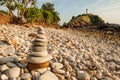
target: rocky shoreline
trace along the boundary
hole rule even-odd
[[[48,80],[46,79],[53,80],[119,80],[120,78],[120,57],[119,52],[120,54],[120,38],[114,39],[109,39],[109,35],[108,37],[104,37],[94,36],[91,34],[79,31],[59,29],[49,28],[45,28],[46,36],[48,40],[47,51],[48,49],[48,54],[50,54],[53,58],[50,62],[50,67],[36,71],[29,71],[27,68],[27,63],[26,59],[27,55],[31,53],[31,50],[32,42],[36,37],[37,32],[37,28],[32,27],[28,27],[30,28],[14,25],[0,25],[0,80]]]

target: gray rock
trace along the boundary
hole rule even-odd
[[[11,68],[5,71],[5,73],[8,77],[13,78],[19,77],[20,73],[20,68],[18,67],[15,67]]]
[[[58,80],[57,76],[51,72],[49,71],[46,72],[38,78],[40,79],[38,80]]]
[[[17,66],[21,68],[26,68],[27,67],[27,63],[17,63]]]
[[[4,64],[10,62],[19,62],[19,58],[15,55],[11,56],[5,57],[4,58],[0,58],[0,64]]]
[[[52,56],[50,55],[49,55],[42,57],[38,57],[28,56],[27,61],[31,63],[43,63],[51,60],[52,58]]]
[[[52,63],[51,66],[53,69],[57,68],[58,69],[63,68],[63,64],[56,62],[54,63]]]
[[[7,66],[12,68],[13,67],[17,67],[17,65],[13,63],[9,62],[6,64]]]
[[[90,80],[90,78],[87,72],[82,71],[78,71],[77,74],[77,78],[80,80]]]

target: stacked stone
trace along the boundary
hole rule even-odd
[[[44,29],[41,27],[38,28],[36,39],[33,41],[32,50],[32,52],[28,55],[27,59],[28,63],[27,68],[30,70],[38,69],[47,68],[49,66],[49,62],[52,58],[52,56],[48,54],[47,49],[47,38],[46,38]]]

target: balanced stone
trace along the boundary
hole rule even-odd
[[[48,54],[47,50],[43,50],[45,51],[37,52],[33,52],[28,55],[39,57],[46,56],[48,55]]]
[[[47,41],[48,43],[46,36],[45,37],[45,32],[43,28],[41,27],[39,27],[37,33],[36,38],[32,43],[33,45],[31,50],[32,50],[30,54],[28,55],[27,59],[28,65],[27,66],[28,70],[35,70],[39,69],[40,70],[42,68],[47,68],[49,66],[49,62],[52,58],[52,56],[48,54],[47,49]]]
[[[44,34],[38,35],[37,33],[37,38],[42,39],[46,39],[46,36]]]
[[[43,51],[47,49],[47,47],[46,46],[42,47],[36,46],[37,47],[33,46],[32,49],[32,51],[37,52]]]
[[[42,38],[37,38],[33,41],[40,42],[46,42],[48,40],[46,38],[40,39]]]
[[[46,62],[52,59],[52,56],[48,54],[47,56],[42,57],[38,57],[30,56],[29,54],[28,59],[27,57],[28,62],[33,63],[37,63],[37,64]]]
[[[32,42],[34,46],[43,46],[47,45],[47,42],[38,42],[34,41]]]
[[[30,70],[34,70],[40,68],[45,68],[49,66],[49,62],[45,62],[40,64],[41,63],[38,64],[34,63],[30,63],[28,62],[27,68]]]

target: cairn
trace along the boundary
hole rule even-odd
[[[36,39],[32,42],[33,46],[32,44],[32,50],[30,54],[29,54],[27,58],[28,64],[27,66],[28,70],[32,70],[46,68],[49,66],[49,62],[52,58],[52,56],[48,54],[47,49],[47,38],[46,38],[44,29],[41,27],[39,27],[37,33]]]

